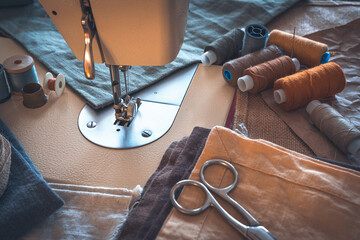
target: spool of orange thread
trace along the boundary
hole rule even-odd
[[[280,57],[246,69],[244,72],[243,76],[239,78],[237,83],[240,90],[244,92],[248,91],[251,93],[257,93],[273,86],[274,81],[278,79],[292,74],[300,70],[300,62],[295,58],[291,59],[290,57],[285,55]]]
[[[224,80],[232,86],[236,87],[238,78],[241,77],[245,69],[267,61],[281,56],[282,54],[279,48],[276,45],[272,45],[252,53],[248,54],[236,59],[231,60],[227,62],[223,65],[222,69]]]
[[[333,62],[329,62],[310,69],[305,70],[283,78],[276,80],[274,84],[274,98],[281,108],[287,111],[292,110],[305,105],[311,101],[317,99],[319,100],[326,99],[342,91],[345,87],[346,81],[344,73],[341,67],[337,64]]]
[[[62,94],[66,84],[66,82],[65,78],[63,74],[58,74],[56,78],[51,74],[53,73],[48,72],[47,74],[46,72],[45,78],[43,83],[43,87],[46,93],[48,93],[51,91],[55,91],[55,93],[59,96]]]
[[[273,44],[277,45],[285,54],[290,56],[292,52],[294,54],[290,57],[296,57],[302,64],[312,67],[316,66],[320,64],[328,62],[330,55],[327,51],[329,50],[327,45],[304,37],[298,36],[275,29],[275,30],[271,31],[267,43],[268,45]]]

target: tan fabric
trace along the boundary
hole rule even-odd
[[[286,149],[264,140],[254,140],[243,137],[228,129],[221,127],[214,127],[211,132],[205,147],[189,179],[199,180],[199,171],[203,163],[210,159],[219,158],[231,162],[239,172],[239,183],[230,195],[246,209],[278,239],[359,239],[360,233],[360,176],[358,172],[325,163]],[[242,238],[217,212],[213,207],[196,216],[190,216],[182,214],[175,209],[171,212],[158,235],[158,239],[238,239]],[[199,206],[204,199],[203,194],[198,190],[187,186],[181,194],[178,201],[192,207]],[[207,178],[213,185],[218,186],[231,181],[232,174],[219,166],[208,172]],[[226,209],[236,218],[244,223],[243,219],[230,208],[225,205]]]
[[[234,115],[234,119],[232,129],[235,130],[240,123],[244,123],[247,128],[249,137],[255,139],[262,139],[267,140],[292,150],[311,156],[315,155],[313,151],[295,134],[277,114],[266,105],[260,94],[251,94],[246,92],[244,93],[237,89],[236,98],[236,107]]]

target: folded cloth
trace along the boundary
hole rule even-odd
[[[3,195],[0,199],[0,239],[14,239],[20,236],[41,222],[62,206],[64,203],[62,199],[53,191],[42,177],[26,152],[12,133],[2,120],[0,118],[0,134],[4,136],[10,143],[11,147],[11,162],[10,173],[7,187]]]
[[[188,178],[197,160],[201,153],[210,130],[205,128],[195,127],[189,137],[185,137],[178,141],[171,143],[167,150],[166,150],[158,167],[144,186],[144,190],[141,198],[137,205],[131,211],[124,225],[121,233],[119,239],[155,239],[164,221],[168,215],[172,207],[169,198],[171,188],[177,181]]]
[[[223,127],[214,127],[209,136],[203,151],[195,167],[190,176],[191,179],[200,181],[199,173],[202,165],[208,160],[217,158],[226,160],[234,166],[239,174],[239,181],[236,187],[228,195],[238,202],[278,239],[357,239],[360,235],[360,172],[323,162],[292,151],[264,140],[252,140]],[[214,208],[210,208],[196,216],[185,215],[173,209],[164,223],[157,239],[241,239],[241,236]],[[207,181],[216,187],[224,186],[234,180],[231,172],[220,166],[215,166],[206,170]],[[200,206],[205,200],[204,194],[196,188],[189,188],[185,187],[179,197],[178,202],[190,208]],[[229,213],[241,222],[246,223],[239,213],[219,199],[220,204],[224,206]]]
[[[142,189],[139,185],[132,190],[121,188],[108,188],[83,186],[67,184],[49,183],[51,187],[65,202],[64,206],[48,218],[41,224],[27,233],[22,239],[32,239],[36,240],[45,239],[115,239],[127,217],[129,207],[139,198]]]
[[[6,188],[8,181],[10,171],[11,159],[11,147],[9,142],[0,134],[0,199],[3,194]]]
[[[256,0],[252,1],[238,0],[225,1],[211,0],[192,0],[190,3],[187,22],[187,28],[182,47],[176,59],[168,65],[153,67],[143,67],[135,66],[130,70],[129,93],[142,89],[156,82],[178,70],[199,61],[204,48],[208,44],[222,35],[234,28],[241,27],[254,23],[265,24],[277,15],[281,13],[299,0]],[[0,8],[0,30],[18,41],[36,58],[46,67],[55,74],[62,73],[66,76],[67,84],[76,93],[85,99],[91,107],[98,109],[111,104],[113,100],[108,68],[103,64],[95,64],[96,76],[93,81],[87,80],[83,73],[83,65],[81,61],[77,60],[67,44],[39,3],[34,0],[34,4],[24,7]]]

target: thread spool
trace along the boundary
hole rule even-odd
[[[283,78],[276,80],[274,84],[274,97],[276,101],[282,109],[289,111],[305,105],[311,101],[317,99],[326,99],[342,91],[345,87],[346,81],[344,73],[341,67],[337,64],[333,62],[329,62],[310,69],[305,70]]]
[[[215,65],[220,65],[229,60],[237,56],[243,45],[244,32],[244,28],[235,28],[224,35],[220,38],[217,39],[209,45],[205,47],[204,52],[200,58],[202,63],[206,65],[217,64]]]
[[[281,57],[268,61],[250,68],[246,69],[243,76],[239,78],[237,83],[239,88],[242,92],[248,91],[251,93],[257,93],[271,87],[276,79],[290,75],[300,70],[300,62],[295,58],[291,59],[290,57],[286,56],[281,56]]]
[[[256,51],[262,48],[265,46],[267,37],[268,37],[269,33],[268,29],[264,26],[259,24],[251,24],[245,27],[245,34],[244,38],[243,45],[241,52],[241,56],[244,56],[248,54]]]
[[[231,60],[227,62],[223,65],[222,69],[224,80],[232,86],[236,87],[238,78],[242,76],[244,71],[248,68],[281,56],[282,54],[279,48],[274,45],[272,45],[252,53],[246,55],[236,59]]]
[[[25,55],[16,55],[6,59],[3,64],[5,69],[5,74],[9,85],[12,92],[16,94],[21,94],[24,86],[30,83],[39,83],[38,77],[36,71],[33,59],[31,56]]]
[[[11,96],[11,94],[6,78],[5,79],[5,74],[3,65],[0,64],[0,103],[6,102]]]
[[[309,115],[311,120],[321,132],[325,135],[338,147],[345,153],[354,155],[356,158],[360,159],[360,131],[349,121],[333,108],[329,105],[321,102],[317,100],[312,100],[307,106],[306,110]]]
[[[271,31],[267,43],[268,45],[273,44],[277,45],[285,54],[290,56],[293,51],[293,55],[290,57],[295,57],[303,64],[312,67],[316,66],[320,64],[327,63],[330,57],[330,53],[326,51],[328,51],[328,47],[327,45],[304,37],[298,36],[275,29]]]
[[[54,90],[58,97],[59,96],[62,94],[66,84],[66,82],[65,78],[63,74],[58,74],[56,78],[55,79],[51,72],[47,72],[44,79],[43,86],[45,93],[49,93],[49,92]]]

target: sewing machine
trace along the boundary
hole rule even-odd
[[[91,0],[70,0],[66,1],[48,0],[39,0],[77,58],[84,62],[84,74],[90,81],[95,78],[95,63],[104,63],[109,67],[114,104],[112,108],[108,108],[98,111],[93,110],[87,104],[82,110],[78,119],[78,126],[81,132],[88,140],[104,147],[117,148],[129,148],[141,146],[154,141],[164,135],[170,128],[177,114],[181,101],[178,106],[147,98],[148,93],[154,89],[149,89],[136,97],[131,97],[128,92],[128,85],[127,72],[133,65],[148,66],[154,66],[165,65],[175,59],[181,47],[184,37],[189,4],[189,0],[174,1],[170,0],[155,0],[151,1],[137,0],[128,1],[110,0],[95,1]],[[196,68],[192,67],[183,73],[187,79],[179,97],[183,98]],[[122,91],[120,75],[123,75],[124,83],[125,92]],[[172,86],[174,91],[180,90],[176,84]],[[144,96],[145,100],[139,97]]]

